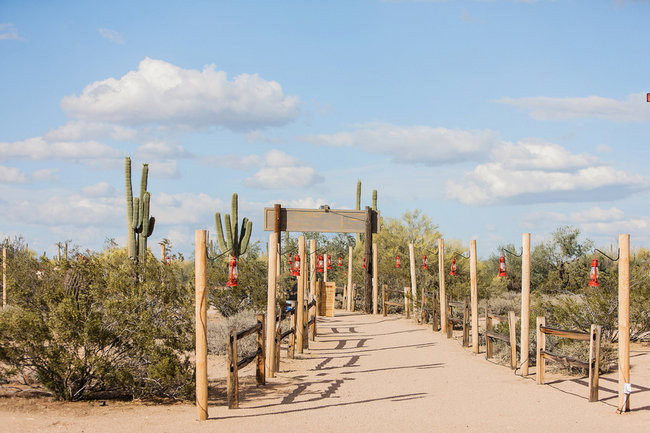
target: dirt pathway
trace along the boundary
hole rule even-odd
[[[601,378],[600,403],[588,403],[585,379],[563,380],[548,374],[548,386],[536,386],[533,375],[527,379],[514,375],[510,369],[486,361],[483,354],[474,355],[455,340],[448,340],[431,329],[397,317],[366,316],[337,311],[337,318],[319,318],[319,336],[300,359],[288,360],[283,356],[280,374],[265,387],[256,387],[252,378],[242,377],[240,409],[228,410],[224,403],[222,379],[213,383],[215,391],[211,393],[210,419],[203,423],[195,421],[195,407],[187,404],[148,406],[139,404],[109,402],[107,406],[87,402],[71,404],[53,403],[44,404],[28,399],[22,405],[0,403],[0,431],[73,431],[118,432],[124,431],[209,432],[417,432],[465,432],[567,432],[647,432],[650,425],[650,352],[632,353],[632,377],[638,384],[632,397],[634,412],[622,416],[615,413],[617,383],[615,377]]]

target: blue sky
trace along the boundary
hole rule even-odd
[[[149,187],[157,225],[150,244],[169,237],[177,250],[191,253],[195,228],[214,230],[214,211],[228,212],[232,191],[240,194],[240,213],[254,220],[254,238],[265,242],[261,209],[278,202],[288,207],[354,207],[356,179],[363,180],[362,204],[369,205],[372,189],[378,189],[381,214],[398,218],[404,210],[422,209],[449,239],[478,239],[479,254],[486,257],[501,243],[520,244],[521,232],[531,232],[535,243],[561,224],[574,224],[600,245],[616,244],[618,233],[630,233],[635,247],[650,244],[649,187],[650,103],[645,102],[649,90],[650,1],[580,1],[450,0],[446,1],[232,2],[0,1],[0,235],[23,235],[33,249],[53,254],[56,242],[69,239],[85,248],[100,249],[106,237],[125,242],[124,156],[133,157],[137,184],[141,162],[151,163]]]

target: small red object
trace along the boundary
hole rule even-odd
[[[237,266],[237,261],[234,255],[232,257],[229,263],[229,280],[226,284],[227,287],[233,287],[237,286],[238,273]]]
[[[339,257],[338,260],[338,265],[340,268],[343,264],[343,260],[342,257]]]
[[[599,274],[598,263],[598,262],[594,255],[594,258],[591,263],[590,280],[588,285],[594,287],[599,287],[600,285],[598,279]]]
[[[316,268],[317,272],[324,272],[324,260],[323,255],[318,255],[317,265]]]
[[[502,254],[499,260],[499,272],[498,276],[500,277],[504,277],[507,276],[506,267],[505,258]]]
[[[647,93],[647,102],[650,102],[650,93]]]
[[[327,268],[328,270],[332,270],[331,257],[330,255],[327,255]]]
[[[401,261],[399,255],[397,255],[396,258],[396,266],[394,267],[398,268],[401,268]]]
[[[366,264],[366,259],[364,256],[363,260],[362,269],[367,269]]]
[[[455,258],[452,258],[451,267],[451,269],[449,273],[450,275],[455,276],[457,275],[457,271],[456,262]]]
[[[429,269],[427,263],[427,257],[425,254],[423,257],[423,262],[422,269],[428,270]]]
[[[298,255],[296,255],[294,261],[293,260],[293,265],[291,273],[292,276],[300,276],[300,256]]]

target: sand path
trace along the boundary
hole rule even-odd
[[[167,405],[149,405],[109,402],[105,407],[96,402],[42,404],[27,401],[21,406],[0,404],[0,431],[75,431],[114,432],[128,431],[204,432],[429,432],[568,432],[650,432],[650,351],[632,353],[632,379],[637,381],[632,405],[635,411],[621,416],[615,413],[617,383],[615,377],[607,376],[601,379],[600,402],[588,404],[586,381],[582,379],[564,380],[549,374],[547,378],[551,385],[537,386],[533,376],[526,379],[516,375],[508,368],[485,360],[483,354],[474,355],[455,340],[449,340],[427,327],[396,317],[368,316],[337,311],[335,318],[319,318],[319,337],[299,359],[287,360],[283,355],[280,373],[264,387],[256,387],[248,369],[242,372],[240,409],[229,410],[224,404],[223,380],[213,381],[215,391],[211,393],[210,419],[202,424],[195,420],[195,407],[187,404]]]

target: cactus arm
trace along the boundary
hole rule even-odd
[[[373,190],[372,195],[372,209],[376,211],[377,209],[377,190]]]
[[[232,230],[231,227],[231,219],[229,214],[225,214],[224,216],[225,230],[225,239],[227,250],[232,250],[233,248]]]
[[[238,230],[239,232],[238,221],[238,195],[235,193],[233,193],[231,203],[231,214],[232,236],[232,242],[233,252],[236,252],[235,256],[239,256],[239,237]]]
[[[359,180],[357,181],[356,198],[356,210],[360,210],[361,189],[361,181]]]
[[[132,215],[133,215],[131,227],[133,230],[137,232],[139,225],[139,224],[141,220],[139,212],[140,212],[140,201],[138,197],[134,197],[133,200],[133,206]]]
[[[244,234],[241,241],[240,246],[240,254],[242,254],[246,253],[251,235],[252,231],[252,221],[247,220],[245,226],[243,222],[242,225]]]
[[[144,197],[144,195],[147,189],[148,177],[148,164],[143,164],[141,177],[140,190],[140,200],[142,201]]]
[[[149,230],[150,214],[150,193],[145,191],[143,199],[141,203],[141,207],[142,211],[141,215],[142,227],[142,232],[146,238],[146,234]]]
[[[147,238],[151,236],[154,230],[155,222],[155,217],[151,216],[153,217],[150,217],[149,222],[148,233],[147,231],[146,236]]]
[[[223,226],[222,228],[221,216],[219,212],[215,213],[215,221],[217,236],[217,240],[219,247],[220,250],[222,254],[226,252],[228,249],[226,243],[224,239]]]
[[[125,159],[125,187],[126,203],[127,225],[127,253],[131,258],[135,258],[135,234],[133,230],[133,211],[134,207],[131,177],[131,159],[127,156]]]

